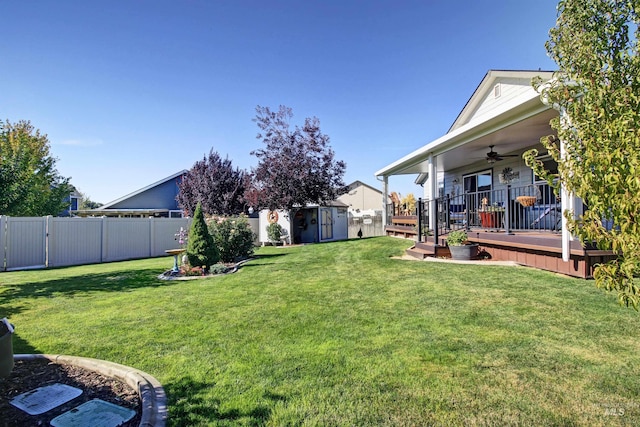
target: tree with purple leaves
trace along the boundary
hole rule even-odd
[[[245,194],[245,198],[250,205],[256,208],[283,209],[290,210],[295,207],[310,204],[321,204],[336,199],[345,186],[343,179],[346,168],[346,162],[334,160],[334,151],[330,148],[330,138],[321,132],[319,120],[315,117],[305,119],[304,126],[291,129],[288,121],[294,116],[291,107],[280,106],[276,112],[267,107],[257,106],[254,120],[261,131],[257,136],[264,144],[263,148],[250,152],[259,159],[258,165],[252,170],[251,183]]]
[[[232,163],[228,158],[222,159],[219,154],[212,149],[208,156],[196,162],[184,177],[179,185],[179,192],[177,198],[179,206],[189,215],[193,215],[196,205],[200,203],[204,213],[208,215],[237,215],[245,210],[243,195],[246,182],[246,172],[237,168],[233,168]]]

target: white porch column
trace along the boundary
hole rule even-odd
[[[561,194],[561,212],[562,216],[561,220],[562,234],[562,258],[564,262],[568,262],[570,259],[570,245],[573,238],[567,227],[568,222],[564,212],[568,211],[571,212],[571,216],[575,218],[575,198],[574,194],[569,192],[561,180],[561,188],[560,186]],[[564,110],[560,110],[560,119],[566,127],[570,124],[568,118]],[[564,140],[560,140],[560,156],[563,161],[566,155]]]
[[[388,213],[387,212],[388,188],[388,176],[384,175],[383,177],[382,200],[383,211],[382,220],[382,224],[383,230],[389,222],[387,217]]]
[[[436,159],[431,152],[428,158],[428,175],[427,184],[429,193],[429,229],[434,231],[437,227],[437,204],[436,200],[437,192],[437,182],[436,163]]]

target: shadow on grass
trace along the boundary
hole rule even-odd
[[[191,378],[184,378],[172,383],[162,384],[168,396],[169,418],[170,425],[204,425],[215,421],[240,422],[244,425],[257,426],[262,426],[270,419],[272,411],[270,406],[258,404],[250,410],[243,411],[233,408],[226,410],[219,409],[222,403],[220,399],[208,397],[206,391],[214,387],[216,383],[197,381]],[[262,396],[267,400],[272,402],[285,401],[287,397],[269,392]]]
[[[277,253],[275,254],[258,254],[253,256],[250,260],[243,264],[242,268],[253,267],[261,266],[270,264],[269,260],[289,255],[284,253]]]
[[[12,338],[13,354],[32,354],[39,353],[38,349],[29,344],[28,342],[21,338],[19,332],[20,332],[16,326],[16,331]]]
[[[22,299],[31,298],[48,298],[54,296],[69,296],[97,292],[120,292],[149,287],[171,286],[176,284],[168,281],[164,281],[157,278],[161,271],[156,268],[138,269],[124,269],[98,273],[71,275],[65,277],[48,280],[36,280],[27,283],[3,285],[4,290],[0,295],[0,305],[3,309],[3,318],[20,312],[23,305]],[[34,277],[46,277],[46,271],[34,272]]]
[[[254,255],[252,258],[252,260],[259,259],[264,259],[275,258],[280,257],[288,255],[284,253],[277,253],[275,254],[262,254]]]

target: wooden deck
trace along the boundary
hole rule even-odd
[[[593,277],[593,269],[596,264],[606,262],[614,257],[611,251],[604,251],[583,247],[578,240],[571,241],[570,252],[570,259],[567,263],[562,260],[562,245],[560,233],[537,231],[516,231],[508,234],[503,231],[488,231],[484,229],[474,229],[468,230],[468,238],[470,242],[479,243],[480,258],[502,261],[512,261],[523,265],[586,279]],[[407,254],[420,259],[427,257],[451,257],[446,242],[446,234],[438,237],[438,242],[434,242],[432,237],[427,238],[427,242],[418,242],[411,248],[407,250]],[[394,222],[391,226],[387,226],[388,234],[417,240],[417,227],[409,224],[398,224]]]
[[[385,229],[387,235],[402,237],[407,238],[417,238],[417,216],[413,215],[407,215],[405,216],[393,216],[391,219],[391,224],[386,226]]]

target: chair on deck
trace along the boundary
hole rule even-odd
[[[449,220],[450,224],[466,224],[466,215],[467,217],[466,208],[466,204],[449,204]]]
[[[546,217],[549,215],[550,219],[551,231],[557,231],[561,229],[562,218],[561,207],[557,206],[550,206],[540,213],[540,214],[531,224],[531,228],[541,228],[545,229],[547,222]]]

